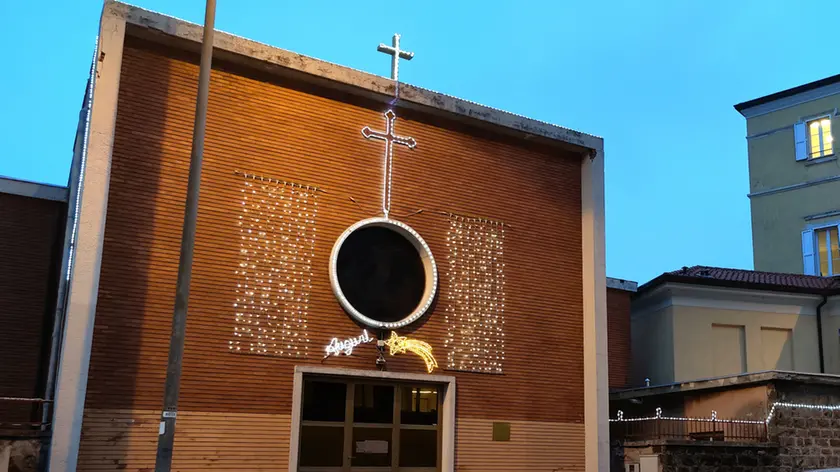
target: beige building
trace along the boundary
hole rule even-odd
[[[838,224],[840,220],[840,167],[833,143],[833,130],[839,126],[838,113],[840,106],[840,74],[814,82],[735,105],[736,109],[746,118],[749,165],[754,262],[755,270],[820,275],[840,275],[840,246],[838,242]]]
[[[631,326],[632,364],[631,385],[644,385],[646,378],[653,385],[658,385],[751,372],[774,370],[840,374],[840,279],[697,266],[663,274],[640,287],[632,304]]]

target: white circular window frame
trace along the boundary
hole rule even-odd
[[[436,263],[429,247],[422,237],[414,229],[403,223],[392,219],[381,217],[376,217],[359,221],[346,229],[336,241],[332,250],[329,263],[330,280],[332,289],[342,308],[354,319],[371,328],[386,329],[394,329],[406,326],[416,321],[424,315],[430,307],[436,295],[438,278]],[[347,238],[356,231],[368,227],[384,227],[396,232],[406,238],[417,250],[423,264],[425,275],[425,286],[423,296],[414,311],[401,320],[393,322],[386,322],[375,320],[366,316],[355,308],[345,296],[338,281],[337,260],[339,252]]]

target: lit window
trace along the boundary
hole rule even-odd
[[[835,226],[821,229],[819,229],[814,232],[817,242],[817,259],[819,270],[819,275],[824,276],[840,275],[840,239],[838,239],[838,227]]]
[[[809,158],[817,158],[827,156],[833,154],[833,138],[831,132],[831,120],[828,116],[807,122],[808,136]]]

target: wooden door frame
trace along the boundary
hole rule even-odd
[[[438,384],[442,387],[441,396],[442,400],[441,423],[441,452],[440,456],[441,472],[454,472],[455,436],[455,416],[456,380],[454,376],[419,374],[323,367],[319,366],[299,365],[294,367],[293,398],[289,451],[289,471],[294,472],[298,471],[298,462],[304,376],[332,376],[349,378],[372,379],[378,379],[390,382],[406,383],[417,382]]]

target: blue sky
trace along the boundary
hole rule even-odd
[[[731,106],[736,103],[838,73],[833,64],[833,44],[828,37],[806,33],[834,31],[840,3],[820,3],[819,14],[806,17],[791,2],[750,0],[693,2],[656,1],[483,1],[363,2],[260,0],[218,0],[217,29],[379,75],[388,75],[389,59],[374,49],[396,32],[403,34],[403,46],[417,54],[414,60],[401,66],[401,79],[414,84],[606,138],[607,275],[644,282],[664,271],[697,264],[752,268],[745,130],[744,120]],[[0,86],[5,91],[0,119],[0,175],[66,185],[75,128],[101,12],[101,2],[43,0],[38,2],[0,1],[0,40],[6,47]],[[204,0],[136,0],[137,5],[198,23],[203,20]]]

